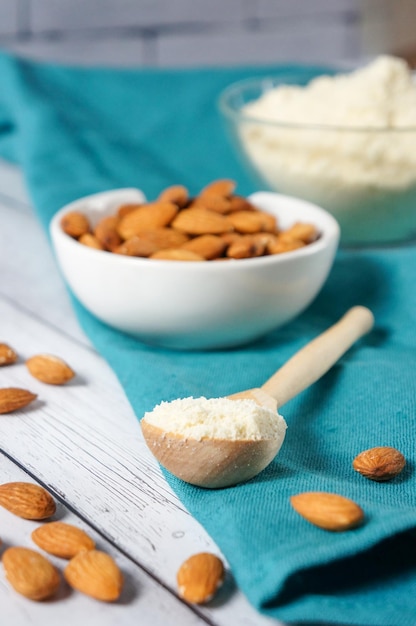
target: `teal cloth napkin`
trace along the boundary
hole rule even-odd
[[[74,299],[74,306],[82,327],[115,371],[138,417],[161,401],[193,395],[220,396],[262,383],[299,348],[334,322],[353,304],[370,306],[378,322],[374,331],[350,350],[324,378],[283,407],[288,429],[285,445],[273,463],[255,479],[235,487],[213,491],[191,487],[166,473],[166,478],[191,513],[201,522],[227,557],[238,586],[260,612],[290,623],[342,624],[368,626],[412,626],[416,625],[416,491],[415,487],[416,253],[413,245],[394,248],[339,252],[326,286],[306,312],[285,327],[242,349],[190,353],[151,348],[98,322]],[[138,186],[151,199],[165,186],[182,182],[193,194],[214,178],[235,178],[243,195],[255,190],[237,161],[225,137],[215,103],[221,89],[233,81],[250,75],[289,72],[291,67],[237,68],[193,70],[116,70],[68,68],[22,61],[5,54],[0,55],[0,155],[22,166],[37,215],[46,229],[53,213],[65,203],[83,195],[117,187]],[[330,533],[310,525],[290,508],[289,495],[313,489],[339,493],[358,501],[367,515],[362,527],[343,533]],[[401,476],[386,484],[366,480],[351,469],[352,458],[361,451],[376,445],[395,445],[409,460]],[[323,68],[304,68],[305,79],[319,73]]]

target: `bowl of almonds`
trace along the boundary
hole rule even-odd
[[[121,189],[96,194],[71,202],[55,214],[50,225],[52,242],[63,276],[76,297],[89,311],[103,322],[149,344],[175,349],[198,350],[234,347],[250,342],[288,322],[303,311],[314,299],[323,285],[331,268],[339,241],[339,228],[335,219],[321,208],[306,201],[270,192],[257,192],[248,197],[238,195],[234,181],[225,179],[212,181],[194,196],[180,183],[161,190],[157,198],[147,199],[139,189]]]

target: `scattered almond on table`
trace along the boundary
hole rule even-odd
[[[305,519],[311,523],[323,529],[331,531],[344,531],[355,527],[362,523],[364,517],[364,513],[360,506],[350,499],[337,494],[324,492],[306,492],[290,497],[290,502],[295,511]]]
[[[10,413],[25,407],[36,399],[37,395],[25,389],[13,387],[9,387],[7,388],[0,388],[0,414]]]
[[[18,356],[16,352],[9,345],[5,343],[0,343],[0,366],[9,365],[14,363],[18,360]]]
[[[285,230],[281,229],[275,216],[254,206],[248,199],[235,193],[236,182],[226,179],[220,179],[209,183],[196,197],[192,197],[183,185],[174,185],[163,190],[155,201],[138,204],[122,204],[113,215],[106,216],[93,226],[85,215],[77,211],[67,213],[60,222],[63,231],[84,245],[96,249],[128,256],[181,261],[208,261],[252,258],[283,253],[306,246],[319,238],[319,233],[313,224],[297,223]]]
[[[22,547],[10,547],[3,553],[2,560],[7,580],[16,591],[27,598],[38,601],[52,597],[57,591],[61,582],[61,578],[57,570],[48,559],[36,551]]]
[[[39,485],[27,482],[8,482],[0,485],[0,505],[15,515],[24,519],[37,520],[42,520],[50,517],[56,512],[56,505],[54,500],[47,490]]]
[[[73,588],[81,592],[98,600],[109,602],[117,600],[121,593],[123,585],[123,575],[112,557],[105,553],[95,549],[80,552],[70,560],[64,571],[64,576],[68,584]]]
[[[54,385],[63,385],[74,377],[75,373],[69,365],[59,357],[48,354],[40,354],[31,357],[25,362],[28,370],[33,377],[44,383]]]
[[[205,552],[201,552],[193,555],[183,562],[177,573],[178,594],[185,600],[190,603],[203,604],[211,600],[224,582],[225,574],[225,569],[222,560],[214,554]]]
[[[70,559],[83,550],[91,550],[95,548],[95,542],[86,532],[77,527],[67,523],[57,521],[53,522],[49,522],[37,528],[32,532],[31,537],[36,545],[48,553],[61,558]]]
[[[355,457],[352,464],[354,469],[366,478],[376,481],[381,482],[390,480],[398,475],[404,469],[406,462],[404,455],[398,450],[393,447],[384,446],[370,448],[362,452]]]

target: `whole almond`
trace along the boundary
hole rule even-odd
[[[227,257],[237,259],[258,257],[263,255],[266,247],[266,242],[252,235],[242,235],[227,248]]]
[[[121,237],[117,231],[117,227],[120,219],[118,216],[111,215],[103,218],[97,223],[94,229],[94,235],[103,247],[105,250],[112,251],[120,245],[122,241]]]
[[[10,413],[26,406],[37,398],[37,395],[30,392],[30,391],[24,389],[11,387],[9,388],[0,388],[0,414]]]
[[[243,210],[241,211],[237,211],[230,213],[227,217],[235,229],[237,231],[243,234],[255,233],[264,231],[269,232],[275,232],[277,225],[276,219],[272,214],[257,210],[256,211],[250,210]]]
[[[40,526],[33,531],[31,537],[38,547],[55,556],[67,559],[70,559],[83,550],[91,550],[95,548],[95,542],[88,534],[81,529],[66,523],[57,521],[47,523]]]
[[[233,230],[233,226],[228,220],[228,218],[216,212],[208,210],[204,208],[197,207],[182,210],[172,222],[172,226],[177,229],[191,235],[214,234],[221,234]]]
[[[363,510],[353,500],[337,494],[322,492],[305,492],[291,497],[290,502],[295,511],[311,523],[323,529],[331,531],[344,531],[355,527],[363,521],[364,517]]]
[[[357,455],[353,461],[353,468],[359,473],[369,479],[380,482],[389,480],[395,477],[404,469],[406,462],[404,455],[398,450],[393,447],[381,446],[366,450]]]
[[[49,354],[40,354],[29,358],[26,362],[26,366],[33,377],[47,384],[58,385],[64,384],[70,380],[75,376],[75,372],[60,358]]]
[[[125,241],[120,245],[111,251],[117,254],[128,256],[143,257],[147,257],[149,256],[158,250],[158,247],[153,243],[145,239],[140,236],[135,236]]]
[[[224,581],[225,575],[225,569],[222,560],[214,554],[202,552],[194,555],[189,558],[182,564],[177,573],[177,581],[179,594],[182,598],[191,603],[203,604],[212,599],[217,591]]]
[[[269,254],[279,254],[288,252],[304,247],[305,243],[300,240],[296,239],[286,239],[280,236],[271,241],[267,244],[267,250]]]
[[[192,202],[192,207],[201,207],[221,214],[225,214],[230,211],[231,203],[229,198],[224,196],[211,193],[207,193],[198,197]]]
[[[237,195],[233,195],[230,199],[230,205],[229,210],[230,212],[250,210],[258,210],[254,205],[249,202],[245,197]]]
[[[56,505],[54,500],[50,494],[41,486],[33,483],[23,482],[8,482],[0,485],[0,505],[14,514],[25,519],[40,520],[45,519],[53,515],[56,510]]]
[[[178,248],[179,249],[166,249],[160,250],[156,252],[149,257],[152,259],[169,260],[176,261],[206,261],[201,255],[191,251]]]
[[[208,260],[210,260],[222,256],[223,253],[226,247],[226,242],[220,237],[216,235],[200,235],[188,241],[181,246],[182,249],[188,250],[197,254]]]
[[[300,240],[306,244],[310,243],[314,241],[318,238],[318,230],[314,225],[306,223],[302,223],[298,222],[288,229],[282,233],[283,240]]]
[[[65,233],[72,237],[77,238],[86,233],[90,231],[90,225],[88,219],[82,212],[76,211],[72,211],[63,216],[60,223],[61,227]]]
[[[121,593],[123,584],[123,577],[121,572],[114,560],[105,553],[97,550],[81,551],[72,558],[64,571],[64,576],[69,585],[75,589],[87,595],[99,600],[106,601],[114,601],[118,599]]]
[[[142,233],[147,230],[164,227],[171,223],[179,210],[177,205],[171,202],[155,202],[142,205],[129,212],[121,218],[117,228],[119,235],[125,240]]]
[[[60,577],[58,572],[49,560],[39,553],[33,550],[22,547],[10,547],[3,553],[2,560],[5,571],[6,577],[14,589],[22,595],[32,600],[43,600],[49,598],[55,594],[60,585]]]
[[[202,189],[200,195],[209,195],[211,194],[226,197],[230,197],[233,193],[236,187],[236,182],[230,179],[219,179],[211,182]]]
[[[188,203],[189,197],[189,193],[186,187],[182,185],[174,185],[165,189],[160,193],[158,197],[158,201],[167,202],[173,203],[182,208]]]
[[[14,363],[17,361],[18,357],[17,353],[6,343],[0,343],[0,366],[9,365]]]
[[[85,233],[78,238],[78,242],[88,247],[93,248],[99,250],[104,250],[104,247],[94,235],[90,233]]]
[[[175,230],[171,228],[154,228],[156,229],[147,230],[140,234],[140,238],[141,238],[157,247],[157,249],[177,248],[182,246],[189,239],[186,234]]]

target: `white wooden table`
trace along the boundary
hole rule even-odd
[[[195,552],[210,551],[219,554],[218,548],[204,530],[189,514],[168,486],[142,439],[138,422],[113,372],[91,345],[79,326],[44,232],[33,213],[19,169],[0,160],[0,341],[10,344],[19,354],[19,362],[0,369],[0,387],[23,387],[39,395],[38,399],[26,409],[0,416],[0,482],[29,481],[40,483],[50,491],[59,505],[54,518],[82,527],[96,539],[97,547],[112,555],[124,573],[125,586],[120,600],[112,605],[96,601],[63,585],[57,599],[45,602],[31,602],[12,590],[0,565],[0,590],[1,624],[13,626],[58,624],[62,626],[81,624],[121,626],[136,624],[157,626],[209,624],[219,626],[263,626],[280,624],[258,614],[236,588],[231,575],[213,603],[203,607],[188,605],[177,597],[176,572],[182,561]],[[56,354],[68,362],[78,375],[64,387],[47,386],[30,376],[24,363],[27,358],[40,353]],[[40,523],[20,519],[0,507],[0,551],[12,544],[36,548],[29,535]],[[61,571],[66,562],[50,557]]]

